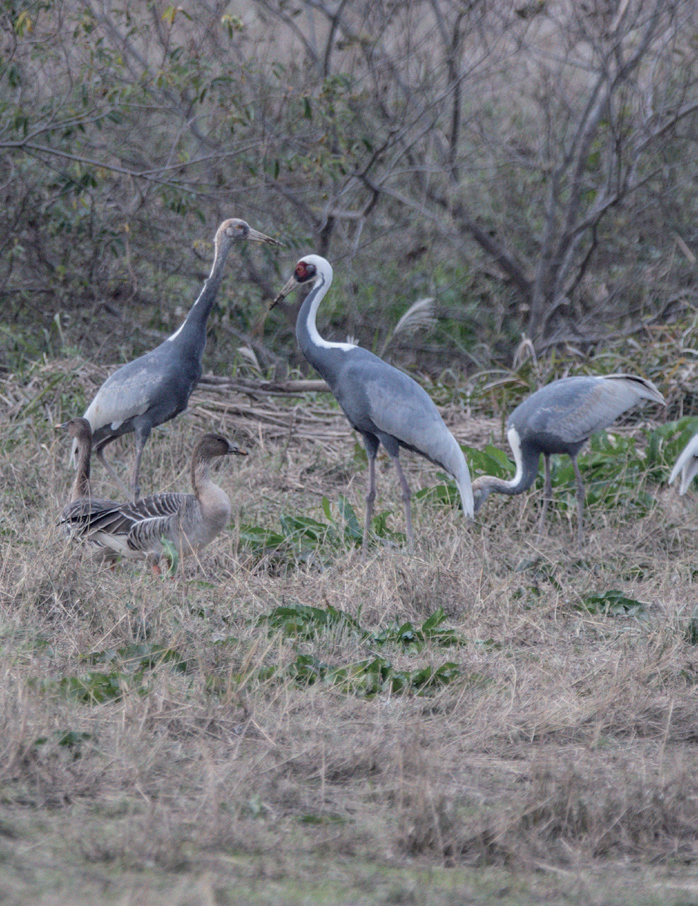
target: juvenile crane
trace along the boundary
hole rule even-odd
[[[247,455],[236,444],[220,434],[209,433],[202,435],[193,452],[191,470],[193,494],[175,493],[154,494],[129,503],[75,513],[67,522],[77,524],[78,531],[93,543],[109,549],[115,557],[119,555],[132,559],[145,559],[157,570],[158,561],[166,551],[167,542],[173,546],[180,558],[194,554],[198,555],[227,525],[231,514],[231,505],[228,495],[210,478],[210,467],[215,458],[232,454]]]
[[[514,409],[507,422],[507,436],[515,459],[516,471],[514,478],[508,481],[492,476],[483,476],[472,482],[476,513],[491,492],[515,496],[530,488],[537,476],[540,454],[544,454],[545,468],[544,502],[539,525],[539,532],[544,524],[548,503],[552,498],[550,455],[566,453],[572,462],[577,482],[578,540],[580,548],[583,543],[583,515],[585,491],[577,460],[578,453],[592,434],[607,427],[624,412],[644,398],[665,405],[664,397],[651,381],[632,375],[614,374],[606,376],[577,376],[556,380],[537,391]]]
[[[84,414],[92,427],[94,451],[114,480],[136,500],[140,495],[139,472],[144,447],[153,428],[173,418],[186,409],[190,396],[202,373],[202,362],[206,341],[206,324],[222,280],[225,261],[234,243],[244,240],[280,246],[277,241],[253,229],[244,220],[228,219],[219,226],[214,239],[214,258],[211,270],[199,296],[179,329],[153,350],[118,369],[103,384]],[[125,486],[105,457],[104,449],[120,435],[135,432],[136,455],[129,489]],[[74,443],[73,454],[78,449]]]
[[[420,454],[443,468],[456,479],[465,516],[473,516],[473,498],[468,467],[461,448],[443,421],[434,403],[422,387],[406,374],[391,366],[369,351],[350,343],[329,342],[321,337],[316,327],[316,314],[321,301],[331,286],[334,271],[328,261],[318,255],[307,255],[298,262],[293,275],[274,300],[274,305],[297,287],[306,284],[312,287],[302,304],[297,320],[296,331],[298,343],[305,357],[326,381],[351,425],[361,434],[368,458],[368,487],[363,537],[363,545],[367,545],[376,493],[375,462],[380,443],[384,446],[394,464],[401,487],[408,542],[412,547],[414,539],[410,504],[411,492],[399,459],[399,448],[403,447]]]
[[[679,491],[680,495],[684,495],[688,489],[692,480],[698,473],[698,434],[696,434],[688,443],[678,458],[670,476],[669,482],[671,485],[680,474],[681,478]]]

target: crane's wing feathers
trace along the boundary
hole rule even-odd
[[[523,441],[530,437],[544,437],[553,433],[558,441],[564,444],[581,443],[594,433],[608,427],[624,412],[643,398],[664,404],[664,399],[651,382],[634,376],[617,374],[601,377],[571,377],[556,381],[540,389],[514,410],[509,420],[509,425],[515,427]]]
[[[367,351],[356,348],[350,356],[331,387],[350,422],[358,431],[380,437],[385,444],[386,438],[393,438],[402,446],[417,452],[447,471],[456,479],[466,515],[473,515],[473,502],[469,470],[463,453],[456,440],[445,424],[436,406],[424,389],[405,373],[394,368]]]
[[[342,373],[335,394],[350,421],[359,431],[376,432],[394,437],[401,445],[417,451],[435,461],[442,445],[438,442],[446,435],[452,438],[435,405],[424,389],[406,374],[390,366],[368,353],[364,356],[352,356]]]
[[[669,482],[671,485],[680,474],[681,480],[679,490],[680,495],[685,494],[689,487],[692,480],[698,473],[698,434],[696,434],[688,443],[678,458],[670,475]]]
[[[127,421],[144,414],[154,407],[163,409],[162,417],[158,416],[153,423],[158,424],[178,413],[186,404],[198,377],[194,372],[189,376],[179,363],[168,356],[172,345],[161,344],[159,347],[120,368],[109,377],[98,391],[84,415],[91,424],[94,434],[107,425],[115,432]]]

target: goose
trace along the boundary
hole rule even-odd
[[[91,541],[107,547],[114,555],[132,559],[145,559],[159,574],[159,560],[173,548],[180,558],[199,554],[227,526],[231,513],[231,502],[226,492],[211,480],[210,471],[214,458],[229,455],[247,455],[237,444],[218,433],[206,433],[200,438],[193,451],[191,467],[191,482],[194,493],[162,493],[150,495],[135,501],[101,509],[92,507],[89,512],[77,514],[76,518]]]

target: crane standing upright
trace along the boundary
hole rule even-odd
[[[224,264],[233,245],[244,240],[274,245],[282,245],[270,237],[253,229],[242,219],[228,219],[218,226],[214,241],[214,258],[211,270],[198,297],[181,326],[168,338],[153,350],[119,368],[104,382],[84,414],[92,429],[93,451],[112,477],[134,500],[140,496],[139,473],[143,450],[153,428],[175,417],[186,408],[191,394],[201,376],[203,355],[206,343],[206,324],[223,277]],[[104,455],[105,448],[117,438],[131,432],[136,434],[136,455],[129,489],[120,479]],[[77,452],[77,443],[73,444],[73,453]]]
[[[305,357],[325,379],[352,427],[361,434],[368,458],[369,473],[363,539],[364,547],[368,541],[376,492],[375,462],[380,443],[386,449],[395,467],[401,487],[409,546],[414,543],[410,498],[411,492],[399,459],[400,447],[410,449],[442,467],[456,479],[465,516],[473,516],[473,499],[469,471],[463,452],[425,390],[405,373],[391,366],[369,351],[350,343],[330,342],[321,337],[316,326],[316,314],[320,303],[331,286],[334,271],[328,261],[317,255],[307,255],[298,262],[292,276],[274,300],[275,304],[297,287],[306,284],[312,287],[302,304],[297,320],[296,331],[298,343]]]

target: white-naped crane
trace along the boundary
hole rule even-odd
[[[677,459],[669,479],[669,483],[673,484],[677,477],[681,476],[679,491],[680,495],[684,495],[687,491],[693,478],[698,474],[698,434],[693,436]]]
[[[530,488],[538,474],[540,454],[544,455],[545,467],[544,501],[539,524],[539,532],[544,525],[548,504],[552,497],[550,458],[552,454],[567,454],[572,461],[577,483],[578,541],[580,548],[583,543],[583,518],[585,491],[577,460],[578,454],[591,435],[609,426],[625,411],[645,398],[665,406],[665,399],[653,383],[641,377],[625,374],[614,374],[603,376],[573,376],[554,381],[535,392],[514,409],[507,422],[507,436],[514,456],[516,471],[513,479],[506,480],[493,476],[483,476],[472,481],[476,513],[491,492],[512,495],[520,494]]]
[[[303,302],[297,318],[296,336],[303,355],[325,380],[353,428],[361,434],[368,458],[368,487],[363,537],[364,547],[369,537],[376,491],[375,462],[380,443],[385,448],[395,467],[401,487],[405,513],[407,539],[412,548],[414,541],[410,501],[411,492],[399,459],[401,446],[420,454],[444,469],[455,478],[466,517],[473,516],[473,498],[468,467],[461,448],[445,424],[435,405],[424,389],[408,375],[388,364],[369,351],[350,343],[330,342],[321,337],[316,326],[316,314],[320,303],[331,286],[334,271],[328,261],[313,253],[299,260],[292,276],[274,300],[274,305],[298,286],[308,285],[310,290]]]
[[[119,505],[113,505],[76,512],[62,521],[75,528],[75,532],[94,544],[108,549],[114,557],[122,556],[129,559],[146,559],[157,573],[159,560],[171,544],[180,558],[198,554],[223,530],[230,520],[231,504],[227,493],[211,479],[210,470],[213,459],[229,455],[248,455],[236,444],[218,433],[206,433],[200,438],[193,451],[191,467],[192,494],[178,493],[160,493]]]
[[[119,368],[104,382],[84,414],[92,429],[93,450],[114,480],[135,500],[140,496],[139,473],[143,450],[153,428],[173,418],[186,409],[191,394],[202,374],[202,362],[206,341],[207,321],[222,281],[225,261],[234,244],[244,240],[279,246],[279,242],[251,228],[243,219],[228,219],[218,227],[214,241],[214,258],[211,270],[198,297],[181,326],[171,336],[150,352]],[[104,456],[104,449],[117,438],[131,432],[135,433],[136,453],[130,488],[126,487]],[[77,453],[77,444],[73,444],[73,453]]]

